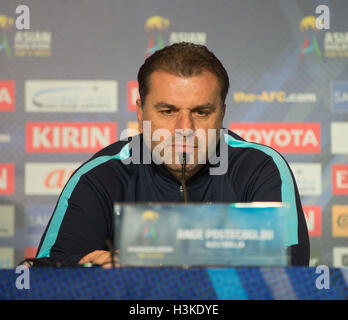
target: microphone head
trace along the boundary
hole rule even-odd
[[[184,152],[180,154],[179,157],[180,164],[184,165],[185,164],[186,166],[187,156],[186,152]]]

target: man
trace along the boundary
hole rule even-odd
[[[41,240],[37,258],[49,258],[52,262],[73,263],[91,263],[110,266],[110,255],[106,243],[106,239],[113,239],[113,203],[118,202],[180,202],[184,202],[183,185],[190,202],[228,202],[281,201],[290,203],[291,211],[289,218],[288,232],[291,236],[288,242],[292,265],[309,265],[309,247],[308,234],[296,183],[287,163],[275,150],[265,146],[247,142],[232,132],[220,135],[226,107],[225,101],[229,86],[229,79],[226,71],[219,60],[206,47],[187,43],[178,43],[156,52],[145,61],[138,73],[138,78],[140,98],[137,102],[137,117],[141,134],[130,141],[119,141],[100,151],[73,173],[61,194],[54,212]],[[211,174],[211,169],[217,165],[209,160],[205,164],[197,160],[203,154],[210,160],[212,140],[208,134],[213,128],[218,142],[214,149],[218,156],[221,149],[228,152],[221,155],[221,162],[226,161],[228,166],[223,174]],[[144,126],[151,123],[151,136],[160,130],[165,130],[171,134],[166,138],[150,140]],[[140,163],[126,162],[136,151],[132,142],[136,138],[142,147]],[[146,148],[152,151],[152,160],[148,163],[144,163],[143,152]],[[184,177],[182,162],[176,154],[188,154]],[[168,153],[165,163],[159,164],[156,160]],[[161,151],[154,156],[159,145],[162,144]],[[198,147],[203,143],[207,147],[202,149]]]

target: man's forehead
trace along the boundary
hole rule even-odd
[[[188,80],[193,79],[199,77],[209,77],[211,81],[212,80],[215,79],[218,84],[218,79],[216,75],[213,73],[207,70],[203,70],[195,72],[191,75],[183,75],[178,73],[172,72],[162,69],[157,69],[152,72],[149,76],[149,82],[151,83],[154,79],[156,80],[160,78],[169,78],[176,79],[174,78]]]
[[[150,76],[148,86],[148,95],[154,96],[164,102],[171,104],[175,104],[174,101],[168,101],[172,98],[174,100],[194,98],[196,100],[197,105],[204,105],[210,103],[216,103],[217,96],[220,96],[220,89],[218,80],[216,76],[210,72],[206,71],[203,72],[198,75],[194,75],[189,77],[185,77],[167,72],[162,70],[155,70]],[[171,95],[171,97],[167,95]]]

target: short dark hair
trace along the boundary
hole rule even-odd
[[[199,45],[185,42],[179,42],[171,45],[157,51],[147,58],[139,70],[138,75],[139,93],[142,105],[144,107],[146,95],[148,94],[149,88],[149,79],[151,74],[155,71],[162,70],[172,74],[184,77],[189,77],[200,74],[204,71],[208,71],[216,75],[220,85],[221,93],[221,100],[224,104],[229,88],[229,78],[227,72],[218,58],[203,45]]]

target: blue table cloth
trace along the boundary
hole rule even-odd
[[[348,268],[338,269],[330,267],[329,288],[318,289],[316,283],[319,275],[314,267],[258,268],[254,267],[232,268],[193,268],[189,269],[177,268],[123,268],[113,269],[91,268],[29,268],[29,289],[16,289],[16,279],[21,274],[16,274],[14,270],[0,270],[0,299],[106,299],[149,300],[175,300],[179,299],[190,300],[199,300],[212,299],[216,300],[243,299],[257,300],[310,299],[348,299]]]

